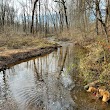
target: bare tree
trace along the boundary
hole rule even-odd
[[[32,19],[30,32],[33,33],[34,33],[33,24],[34,26],[34,14],[37,2],[39,1],[37,0],[35,0],[34,3],[34,5],[32,11]]]
[[[67,14],[67,12],[66,1],[63,0],[59,1],[61,0],[57,1],[56,0],[53,2],[61,3],[63,6],[64,13],[66,25],[67,29],[69,29],[68,19]]]

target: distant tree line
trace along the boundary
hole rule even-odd
[[[38,34],[46,36],[49,34],[54,33],[60,33],[64,31],[65,30],[78,29],[85,33],[85,37],[90,30],[90,28],[91,24],[95,24],[95,28],[97,35],[100,33],[100,28],[102,29],[102,33],[104,33],[106,37],[106,41],[109,42],[108,37],[108,30],[110,26],[110,1],[108,0],[62,0],[26,0],[23,2],[18,1],[20,0],[1,0],[0,3],[0,31],[1,33],[8,28],[9,28],[16,32],[20,32]],[[15,5],[17,1],[19,5]],[[90,19],[94,18],[93,21]],[[104,7],[104,9],[101,8]],[[104,15],[103,13],[104,10]]]

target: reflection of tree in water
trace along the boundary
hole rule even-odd
[[[12,95],[10,93],[8,81],[8,76],[9,78],[8,73],[7,75],[5,70],[2,71],[3,75],[3,79],[2,77],[3,81],[3,82],[2,86],[1,91],[0,91],[2,95],[1,94],[2,102],[0,102],[1,106],[0,104],[0,109],[3,110],[13,110],[17,109],[17,105],[15,104],[14,100],[11,100],[13,99],[9,96]]]
[[[4,96],[3,96],[6,101],[7,99],[7,94],[8,96],[7,89],[8,91],[8,86],[6,78],[6,73],[4,69],[3,71],[3,76],[4,88],[3,87]]]
[[[40,63],[38,63],[38,69],[37,68],[36,62],[34,58],[33,63],[34,64],[34,71],[37,77],[37,79],[38,81],[43,81],[43,78],[42,78],[42,59],[38,60],[38,62],[40,61]],[[40,70],[39,70],[39,67],[40,67]],[[39,66],[39,64],[41,65]],[[38,72],[38,70],[40,71]],[[38,58],[39,59],[39,58]],[[41,64],[40,63],[41,63]]]
[[[29,62],[25,62],[28,64],[26,65],[28,70],[29,66]]]
[[[58,55],[59,53],[58,60],[58,66],[59,68],[61,66],[61,62],[63,57],[62,49],[60,47],[59,51]]]
[[[62,63],[61,64],[61,68],[59,73],[59,77],[60,76],[62,72],[65,65],[65,63],[67,56],[68,51],[68,47],[67,45],[66,49],[63,59]]]
[[[51,53],[53,54],[49,56],[45,56],[44,58],[39,58],[35,60],[33,60],[34,64],[34,68],[36,72],[34,72],[38,75],[36,76],[39,77],[41,76],[44,80],[44,84],[46,89],[44,94],[45,98],[43,102],[45,105],[45,109],[48,110],[48,109],[53,110],[60,110],[65,108],[66,109],[68,108],[69,110],[73,108],[73,103],[74,103],[70,97],[71,97],[69,91],[65,89],[61,83],[60,79],[57,79],[55,76],[56,72],[54,75],[52,72],[54,72],[54,67],[56,70],[58,66],[60,63],[60,67],[64,68],[66,61],[68,50],[68,48],[66,48],[66,50],[61,49],[59,50],[59,54],[54,52],[55,53]],[[55,67],[51,66],[54,64]],[[40,73],[37,72],[40,71]],[[37,67],[36,65],[37,63]],[[47,68],[47,72],[46,70]],[[59,71],[55,71],[57,72]],[[42,72],[42,76],[41,74]],[[37,68],[38,67],[40,68]]]
[[[60,70],[62,68],[66,67],[67,62],[69,58],[68,53],[68,49],[60,48],[59,50],[50,54],[46,56],[37,58],[19,65],[17,65],[12,69],[14,70],[9,69],[11,70],[11,75],[10,73],[11,78],[9,79],[13,78],[10,85],[15,98],[20,110],[38,110],[36,109],[42,110],[40,109],[47,110],[64,110],[69,109],[67,110],[72,110],[74,103],[72,99],[71,98],[70,93],[67,88],[66,89],[61,81],[61,78],[57,79],[56,76],[56,75]],[[61,68],[59,69],[58,70],[58,65]],[[12,73],[16,73],[15,75]],[[13,108],[12,110],[14,110]],[[12,84],[13,83],[15,84]]]
[[[39,75],[36,65],[35,59],[33,60],[34,68],[35,76],[37,76],[37,80],[39,80]]]

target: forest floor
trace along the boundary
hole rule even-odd
[[[30,58],[35,57],[42,55],[44,55],[53,51],[59,47],[60,46],[55,43],[51,43],[45,39],[36,37],[29,36],[25,36],[21,35],[22,36],[17,35],[19,36],[14,37],[16,36],[11,37],[13,36],[7,37],[8,36],[4,37],[6,36],[0,36],[0,71],[5,69],[8,68],[9,64],[12,64],[17,62],[20,61]]]

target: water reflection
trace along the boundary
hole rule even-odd
[[[69,91],[68,87],[70,84],[73,85],[73,87],[72,86],[70,87],[69,88],[73,88],[74,86],[74,85],[73,81],[70,75],[69,74],[66,76],[66,78],[64,74],[64,71],[61,72],[61,78],[58,79],[57,76],[58,76],[61,69],[61,65],[63,64],[63,68],[66,68],[66,65],[68,65],[70,60],[69,57],[70,53],[69,50],[67,55],[66,48],[59,48],[58,50],[46,56],[37,58],[14,66],[7,70],[2,72],[0,72],[0,83],[1,87],[0,102],[0,108],[4,110],[50,110],[72,110],[75,108],[75,104],[72,98],[71,99],[70,91]],[[65,51],[66,53],[66,59],[65,56]],[[65,78],[66,79],[62,78],[65,77]]]
[[[63,48],[60,48],[56,51],[50,54],[45,56],[32,59],[26,62],[21,63],[11,67],[12,68],[5,70],[7,71],[0,72],[0,109],[3,110],[77,110],[110,110],[110,104],[102,104],[102,101],[98,100],[97,100],[91,95],[86,93],[82,88],[80,79],[76,76],[78,76],[78,67],[80,60],[80,59],[75,52],[74,45],[72,44],[65,44],[64,43]],[[60,77],[58,79],[58,77],[60,73]]]

